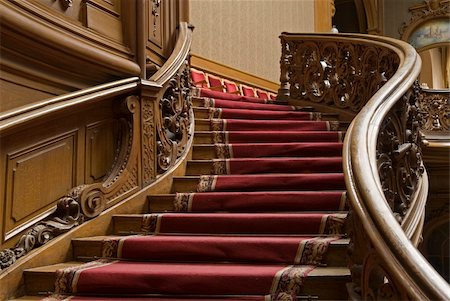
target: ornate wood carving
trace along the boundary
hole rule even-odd
[[[352,282],[349,287],[350,300],[408,300],[406,293],[397,282],[393,281],[385,267],[383,262],[372,245],[369,238],[364,231],[360,230],[362,226],[356,215],[351,208],[347,217],[348,225],[348,233],[351,239],[348,249],[348,262],[352,277]]]
[[[71,191],[68,195],[58,200],[56,208],[54,212],[50,218],[44,221],[39,223],[27,231],[21,238],[14,248],[2,250],[0,253],[0,270],[11,266],[16,260],[25,255],[34,248],[43,245],[55,237],[69,230],[83,222],[84,218],[79,203],[76,199],[76,191]]]
[[[143,147],[142,151],[143,179],[143,183],[145,186],[155,179],[156,175],[155,166],[156,149],[155,132],[154,104],[153,100],[147,97],[142,97],[142,141]]]
[[[59,1],[65,10],[66,9],[67,9],[72,6],[73,2],[73,0],[61,0]]]
[[[186,60],[175,76],[164,86],[164,93],[159,102],[159,115],[156,119],[157,131],[157,160],[158,172],[161,173],[167,170],[174,165],[176,161],[184,151],[190,138],[190,129],[193,123],[191,106],[192,102],[191,97],[191,89],[188,60]]]
[[[424,171],[421,152],[420,117],[418,104],[419,94],[419,86],[417,81],[390,111],[381,125],[377,143],[377,160],[380,179],[384,194],[393,213],[399,223],[403,221],[418,186],[418,182]],[[352,282],[350,293],[354,299],[369,300],[405,300],[409,298],[401,283],[390,275],[388,263],[384,262],[377,251],[372,245],[370,239],[363,230],[363,225],[351,208],[348,219],[350,226],[348,230],[351,239],[348,251],[350,268],[352,273]]]
[[[414,6],[409,9],[411,14],[411,19],[407,22],[403,22],[399,29],[399,32],[402,40],[408,40],[409,36],[414,29],[421,23],[429,19],[447,16],[447,18],[450,14],[450,2],[441,0],[425,0],[422,4]]]
[[[280,38],[282,45],[281,70],[281,83],[279,94],[284,98],[306,100],[356,112],[360,110],[380,87],[392,76],[399,66],[399,57],[391,50],[384,47],[354,42],[317,40],[299,39],[284,33]]]
[[[377,157],[379,174],[384,193],[389,205],[397,219],[401,223],[409,207],[419,179],[424,170],[421,153],[421,136],[419,132],[420,126],[420,117],[418,105],[419,89],[418,81],[412,88],[407,92],[391,111],[381,126],[377,146]]]
[[[45,244],[54,237],[68,231],[81,223],[85,220],[93,218],[99,215],[107,206],[108,202],[112,201],[116,198],[138,187],[138,167],[137,162],[138,144],[137,142],[139,121],[136,113],[139,109],[139,104],[137,96],[130,96],[121,102],[118,109],[123,117],[120,120],[120,136],[113,167],[103,181],[103,182],[91,184],[84,184],[73,188],[64,196],[59,199],[55,210],[47,219],[35,225],[23,235],[14,248],[4,250],[0,252],[0,263],[1,269],[6,268],[12,264],[19,258],[23,256],[35,247]]]
[[[160,8],[161,0],[152,0],[152,4],[151,12],[153,16],[153,29],[152,33],[154,37],[156,37],[157,27],[157,19],[160,15],[159,10],[160,12]]]
[[[419,109],[423,118],[421,129],[423,131],[429,131],[433,132],[440,131],[450,131],[450,124],[449,120],[450,114],[450,102],[449,104],[450,95],[449,91],[441,90],[435,90],[421,89],[419,96]]]

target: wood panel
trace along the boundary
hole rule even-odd
[[[41,220],[51,213],[58,199],[64,195],[72,188],[81,184],[99,182],[111,169],[116,151],[118,140],[118,125],[120,116],[115,111],[115,99],[101,101],[90,107],[81,107],[75,111],[68,111],[38,120],[24,127],[15,129],[6,136],[1,136],[0,153],[0,161],[4,176],[0,176],[0,193],[2,201],[0,205],[1,220],[0,227],[0,234],[1,238],[0,249],[14,245],[18,238],[27,227]],[[125,193],[121,192],[117,197]]]
[[[175,43],[175,34],[176,28],[181,18],[180,9],[181,3],[185,0],[167,0],[163,1],[159,0],[145,0],[146,20],[147,20],[146,29],[146,43],[147,63],[161,66],[170,55]],[[184,6],[183,11],[188,10],[187,6]]]
[[[75,185],[76,154],[77,142],[76,132],[72,132],[54,137],[35,145],[30,145],[23,149],[15,150],[7,154],[6,200],[6,207],[4,213],[5,228],[4,239],[7,240],[22,230],[23,226],[34,222],[35,218],[39,217],[53,205],[54,201]]]
[[[135,60],[136,41],[133,37],[136,28],[135,17],[136,11],[134,5],[122,5],[122,1],[116,0],[73,0],[71,6],[64,10],[63,0],[43,0],[37,1],[12,0],[0,2],[0,24],[1,56],[0,69],[5,69],[16,78],[13,82],[28,81],[27,89],[36,90],[36,96],[29,95],[29,103],[43,99],[41,91],[57,95],[122,78],[140,74],[140,68]],[[24,101],[24,93],[30,93],[22,87],[13,87],[20,93],[8,93],[10,107],[18,107],[13,105],[16,98],[21,105]]]
[[[117,120],[111,119],[90,124],[86,126],[86,161],[85,159],[86,167],[85,178],[84,182],[88,184],[100,181],[107,173],[110,169],[113,163],[115,152],[115,147],[117,144],[118,124]]]
[[[102,0],[100,1],[88,0],[85,2],[83,14],[85,26],[98,32],[117,41],[122,44],[124,44],[124,38],[123,34],[121,17],[120,12],[120,1],[111,2]]]

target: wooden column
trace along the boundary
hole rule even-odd
[[[334,0],[315,0],[315,5],[314,9],[315,13],[315,32],[330,32],[332,27],[332,18],[335,12]]]

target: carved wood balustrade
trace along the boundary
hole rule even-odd
[[[344,147],[344,168],[350,212],[348,218],[349,233],[351,240],[349,248],[349,267],[352,273],[352,282],[348,287],[351,299],[378,299],[401,300],[405,299],[430,300],[450,300],[450,286],[437,273],[416,249],[421,237],[428,186],[428,179],[422,160],[420,127],[424,126],[422,120],[423,109],[419,107],[419,87],[416,80],[420,71],[421,61],[415,50],[408,44],[393,39],[375,36],[344,34],[297,34],[283,33],[280,37],[282,46],[280,86],[278,100],[288,100],[294,104],[307,104],[323,109],[331,109],[348,118],[354,118],[347,132]]]
[[[426,135],[428,134],[432,136],[437,133],[443,133],[447,134],[450,130],[450,90],[425,89],[421,89],[419,96],[419,109],[423,117],[424,121],[421,127],[422,132]]]
[[[192,143],[193,131],[193,113],[191,108],[189,66],[188,62],[193,28],[182,22],[179,27],[178,38],[174,51],[166,63],[150,80],[136,78],[131,78],[83,90],[23,107],[0,115],[0,137],[21,140],[24,129],[33,133],[33,125],[39,124],[41,128],[51,127],[52,123],[63,124],[66,118],[76,119],[81,114],[87,114],[87,109],[94,110],[99,103],[111,108],[112,114],[107,118],[114,119],[118,132],[114,149],[105,150],[114,153],[112,164],[107,173],[100,179],[91,183],[78,183],[57,200],[41,200],[49,204],[48,208],[41,214],[24,221],[6,234],[2,231],[1,242],[16,243],[0,251],[0,276],[19,259],[37,247],[46,244],[55,237],[72,229],[86,221],[95,218],[108,209],[148,186],[157,179],[159,175],[167,171],[188,153]],[[87,126],[82,123],[75,124],[80,135],[88,136],[82,129]],[[83,172],[84,168],[71,171],[77,174]],[[23,141],[20,147],[27,147],[27,141]],[[89,146],[80,145],[81,151]],[[6,188],[2,187],[1,192],[5,194]],[[79,159],[89,160],[83,157]]]

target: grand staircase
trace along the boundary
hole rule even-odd
[[[139,300],[328,300],[347,299],[346,283],[351,281],[345,258],[348,244],[345,226],[347,210],[341,154],[345,125],[340,124],[336,114],[321,114],[308,107],[301,108],[244,97],[237,100],[223,92],[222,99],[201,97],[194,98],[195,130],[192,159],[187,164],[186,176],[174,178],[171,194],[148,196],[148,214],[114,215],[109,236],[79,238],[72,241],[74,261],[26,270],[24,274],[26,295],[19,300],[35,300],[49,295],[51,299],[90,300],[130,299]]]

